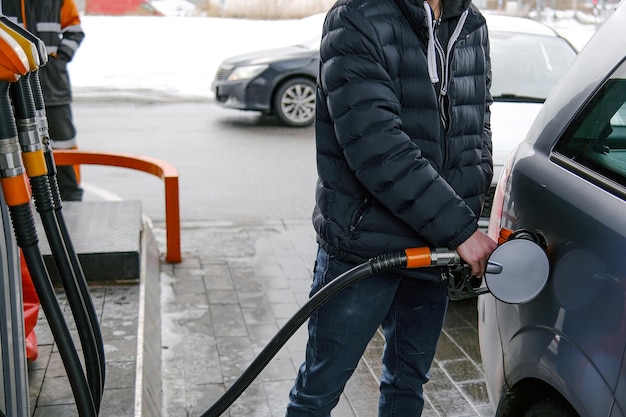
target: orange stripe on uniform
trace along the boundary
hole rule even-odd
[[[27,203],[30,201],[30,190],[28,186],[24,175],[18,175],[12,177],[0,178],[0,183],[2,186],[3,192],[6,202],[9,207],[13,207]]]
[[[77,25],[81,24],[80,15],[77,7],[73,0],[63,0],[60,12],[60,17],[61,29],[65,28],[69,26]]]
[[[21,0],[21,12],[22,22],[26,30],[30,30],[29,29],[27,25],[26,12],[25,0]]]
[[[416,248],[411,248],[404,250],[407,257],[407,268],[419,268],[431,266],[431,250],[427,247],[420,247]]]

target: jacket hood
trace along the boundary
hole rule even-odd
[[[441,2],[443,14],[441,18],[446,19],[460,16],[461,14],[471,6],[471,0],[440,0]],[[417,8],[416,15],[417,16],[425,17],[424,8],[423,4],[425,0],[409,0],[408,2],[410,8]]]
[[[438,40],[445,50],[449,50],[448,45],[453,45],[459,37],[464,37],[469,33],[477,29],[485,23],[485,19],[472,4],[470,0],[441,0],[442,15],[438,21]],[[427,66],[431,83],[439,86],[441,94],[446,95],[447,85],[439,85],[441,77],[435,43],[433,13],[430,5],[427,0],[394,0],[418,35],[425,41],[427,49]]]
[[[443,14],[441,18],[446,19],[460,16],[463,12],[469,8],[471,4],[471,0],[440,0],[441,2]]]

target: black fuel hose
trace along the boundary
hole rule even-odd
[[[0,86],[0,179],[2,183],[2,190],[8,205],[17,244],[21,249],[42,308],[47,318],[65,368],[76,403],[77,408],[81,417],[93,417],[97,415],[94,404],[77,351],[57,298],[38,246],[38,239],[30,205],[30,196],[23,176],[24,172],[20,156],[20,145],[18,141],[18,134],[9,93],[10,84],[2,79]]]
[[[106,372],[106,365],[103,339],[97,313],[91,297],[86,278],[66,224],[62,209],[62,203],[57,178],[57,171],[51,148],[43,94],[41,88],[38,71],[31,71],[30,76],[30,82],[32,95],[36,112],[37,127],[44,149],[45,164],[47,169],[47,181],[52,203],[51,209],[56,219],[57,229],[60,233],[61,239],[75,279],[74,283],[84,301],[83,306],[83,314],[87,316],[90,325],[84,328],[90,327],[93,339],[93,343],[97,351],[99,371],[99,395],[96,399],[96,405],[99,410],[100,399],[104,391]],[[94,375],[98,375],[94,369]]]
[[[31,186],[36,207],[40,215],[43,227],[62,283],[75,321],[79,338],[82,346],[87,378],[96,409],[99,410],[104,386],[102,374],[100,354],[93,327],[86,312],[88,301],[81,293],[78,287],[78,281],[74,274],[74,271],[69,261],[62,235],[50,202],[50,197],[45,186],[40,185],[47,179],[41,177],[31,178]]]
[[[44,155],[48,172],[48,180],[52,196],[52,207],[73,271],[76,277],[78,288],[84,299],[88,301],[86,304],[88,317],[94,330],[94,334],[100,360],[100,372],[102,376],[102,390],[104,387],[106,372],[106,365],[103,339],[96,311],[91,298],[85,274],[74,246],[71,237],[62,209],[62,202],[56,174],[57,172],[52,150],[49,148],[44,150]]]
[[[40,83],[39,70],[29,72],[29,79],[36,117],[37,130],[44,149],[45,164],[47,169],[47,180],[52,200],[52,207],[65,249],[75,277],[75,282],[84,301],[84,311],[88,318],[90,323],[99,360],[100,390],[100,398],[103,394],[106,376],[106,365],[103,339],[97,313],[91,297],[86,278],[66,224],[62,209],[62,203],[57,178],[57,171],[51,147],[44,98]],[[40,44],[41,61],[47,60],[44,46]]]
[[[344,289],[361,279],[373,274],[407,267],[407,255],[399,252],[379,256],[371,259],[355,267],[340,275],[323,287],[306,302],[288,321],[271,340],[237,380],[210,408],[203,413],[200,417],[217,417],[226,411],[254,380],[302,324],[317,310],[331,298]]]
[[[44,154],[46,165],[48,172],[48,181],[52,197],[53,208],[70,261],[78,282],[79,288],[83,296],[87,300],[91,300],[86,278],[76,251],[73,244],[62,210],[62,201],[57,179],[57,170],[52,151],[49,142],[48,124],[45,109],[45,104],[41,88],[38,71],[32,71],[30,79],[32,92],[36,110],[38,115],[37,119],[38,127],[44,146]],[[95,308],[92,302],[87,303],[87,312],[94,331],[101,361],[101,366],[102,382],[104,385],[106,371],[104,345],[100,327]]]
[[[101,380],[101,396],[104,388],[106,373],[106,365],[103,339],[97,313],[88,288],[86,277],[71,238],[62,210],[62,203],[57,178],[57,171],[51,148],[45,106],[45,102],[40,82],[39,71],[31,71],[29,79],[33,98],[39,134],[44,146],[44,156],[47,169],[48,184],[52,200],[52,207],[64,245],[74,273],[79,290],[85,302],[86,313],[89,319],[98,352]]]
[[[61,236],[63,242],[65,246],[73,271],[75,275],[78,288],[85,302],[86,313],[93,329],[93,335],[95,339],[95,344],[100,362],[99,361],[101,380],[101,395],[103,395],[106,376],[106,363],[103,338],[96,310],[92,300],[85,275],[77,253],[73,244],[70,233],[65,220],[61,206],[55,203],[61,201],[58,187],[55,175],[54,180],[55,185],[51,190],[56,190],[56,198],[53,191],[53,199],[54,213]]]
[[[81,417],[94,417],[98,415],[75,345],[59,304],[37,244],[26,244],[22,243],[21,248],[34,286],[58,348],[76,402],[76,406]],[[29,219],[24,218],[31,212],[29,207],[18,206],[9,208],[18,241],[18,246],[23,239],[19,236],[24,232],[19,224],[23,220],[32,222],[32,212]],[[19,215],[17,211],[23,212]],[[15,227],[17,221],[19,226]],[[32,228],[34,229],[34,222]]]
[[[34,173],[30,173],[28,162],[31,158],[25,159],[26,170],[28,174],[36,208],[40,215],[46,236],[66,294],[77,329],[83,351],[87,379],[96,410],[99,410],[104,386],[102,373],[104,361],[100,359],[103,348],[99,348],[95,328],[100,329],[96,321],[95,327],[90,318],[88,305],[92,305],[90,295],[85,295],[80,289],[80,282],[69,259],[69,256],[57,218],[53,210],[53,199],[46,168],[46,163],[37,123],[37,111],[30,79],[33,73],[29,73],[10,85],[10,91],[15,113],[15,117],[23,155],[30,153],[40,158],[39,163],[32,163],[34,167],[41,165],[41,169],[33,169]]]

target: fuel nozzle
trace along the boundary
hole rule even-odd
[[[45,202],[49,209],[45,218],[53,221],[44,221],[44,228],[48,231],[55,220],[51,211],[52,204],[46,176],[47,170],[42,146],[37,129],[35,105],[28,77],[32,71],[36,71],[40,63],[38,47],[0,19],[0,183],[11,216],[17,244],[21,249],[43,309],[47,317],[69,379],[80,417],[96,417],[98,409],[91,391],[91,385],[97,386],[93,390],[99,397],[102,384],[94,378],[87,381],[71,334],[64,317],[38,246],[38,238],[30,204],[32,188],[39,209],[38,201]],[[96,350],[81,337],[87,332],[79,330],[86,363],[92,370],[100,365],[87,354]],[[26,173],[30,177],[30,188],[26,182]],[[66,288],[71,305],[72,298]],[[77,325],[80,319],[74,314]],[[61,245],[51,245],[62,249]]]
[[[21,146],[23,162],[27,173],[30,178],[46,176],[47,172],[43,151],[43,146],[39,136],[37,120],[37,114],[31,87],[31,77],[40,67],[42,60],[41,41],[29,32],[21,28],[16,24],[11,22],[5,17],[0,17],[0,32],[4,39],[12,41],[13,46],[17,44],[26,58],[22,57],[22,63],[26,64],[23,69],[18,80],[10,83],[9,90],[13,107],[14,117],[18,132],[18,138]]]
[[[49,58],[45,44],[42,40],[17,24],[8,19],[6,16],[0,16],[0,28],[22,44],[26,45],[25,50],[30,52],[27,56],[29,63],[30,71],[26,76],[27,79],[22,82],[29,82],[35,109],[35,118],[39,140],[44,149],[44,152],[49,153],[50,144],[49,139],[48,124],[45,109],[45,104],[41,88],[39,74],[39,69],[47,64]],[[50,165],[46,168],[50,171]]]
[[[498,246],[491,255],[487,263],[485,277],[472,276],[470,266],[461,263],[452,268],[448,278],[449,284],[449,296],[451,300],[459,300],[477,297],[482,294],[491,293],[494,297],[503,302],[516,304],[528,302],[538,296],[545,286],[548,278],[550,269],[546,249],[546,242],[541,232],[521,229],[515,231],[504,228],[499,233]]]
[[[29,72],[29,64],[27,55],[20,44],[7,33],[0,29],[0,180],[5,199],[9,207],[21,206],[30,203],[30,193],[24,177],[24,169],[20,149],[12,104],[9,95],[10,84]]]

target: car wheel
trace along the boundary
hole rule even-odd
[[[302,127],[307,126],[313,123],[315,116],[315,98],[316,94],[314,81],[304,78],[295,78],[287,81],[280,86],[276,93],[274,101],[274,112],[279,119],[286,125],[296,127]]]
[[[524,417],[578,417],[578,414],[573,410],[571,406],[563,401],[552,398],[546,398],[538,401],[529,408],[524,415]]]

